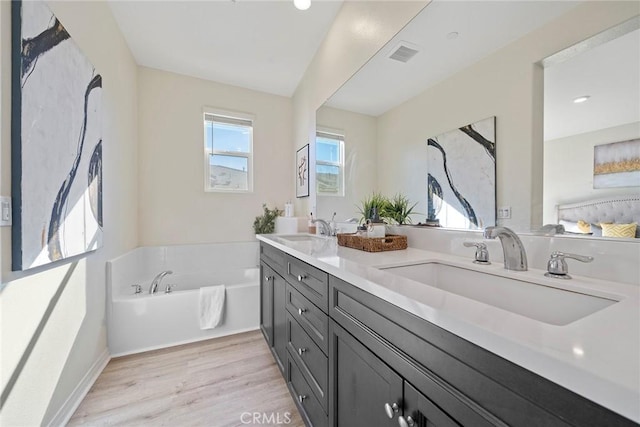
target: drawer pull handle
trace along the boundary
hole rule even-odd
[[[305,308],[300,308],[298,309],[298,313],[301,317],[303,314],[304,313],[308,310]]]
[[[398,420],[399,426],[402,427],[414,427],[415,425],[415,423],[411,416],[407,416],[406,419],[402,416],[400,416]]]
[[[308,397],[305,395],[298,395],[298,399],[299,403],[301,403],[302,405],[303,401]]]
[[[393,419],[395,415],[399,410],[397,403],[393,403],[391,406],[389,403],[385,403],[384,408],[388,418]]]
[[[298,353],[301,357],[303,354],[304,353],[308,350],[305,348],[298,348]]]
[[[298,281],[301,282],[307,278],[307,276],[303,274],[304,275],[298,275],[297,278]]]

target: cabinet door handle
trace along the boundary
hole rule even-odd
[[[308,310],[305,308],[300,308],[298,309],[298,313],[301,317],[303,314],[304,313]]]
[[[390,419],[393,419],[395,415],[399,410],[397,403],[390,404],[385,402],[384,409],[387,415]]]
[[[308,397],[305,395],[298,395],[298,399],[299,403],[301,403],[302,405],[303,401]]]
[[[298,275],[297,278],[298,281],[301,282],[307,278],[307,276],[303,274],[304,275]]]
[[[265,276],[264,278],[266,282],[268,282],[273,278],[270,276]]]
[[[415,425],[415,423],[411,416],[407,416],[406,419],[402,416],[401,415],[398,419],[399,426],[402,427],[414,427]]]
[[[304,353],[308,350],[305,348],[304,348],[300,347],[302,348],[298,348],[298,353],[301,357],[303,354]]]

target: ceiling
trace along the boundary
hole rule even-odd
[[[284,96],[292,95],[342,5],[342,0],[315,0],[307,11],[298,11],[289,0],[141,1],[112,1],[108,3],[138,64],[144,66]],[[580,3],[575,1],[462,1],[434,0],[331,98],[327,104],[333,107],[378,116],[559,16]],[[640,112],[640,32],[636,31],[545,70],[545,140],[639,120]],[[409,62],[403,63],[387,59],[402,41],[419,51]],[[592,95],[588,102],[577,105],[570,101],[582,94]],[[458,32],[457,37],[451,39],[451,32]],[[578,70],[593,69],[589,74]]]
[[[544,140],[552,140],[564,137],[640,121],[640,30],[635,30],[598,46],[589,49],[560,63],[545,68],[544,115]],[[577,104],[572,101],[583,94],[591,97],[585,102]]]
[[[305,11],[296,10],[292,1],[249,0],[222,1],[112,1],[108,3],[138,65],[144,66],[284,96],[292,95],[328,30],[342,4],[342,1],[313,1],[311,7]]]
[[[571,1],[458,1],[434,0],[352,78],[326,103],[330,106],[373,116],[378,116],[463,69],[559,16],[580,3]],[[401,41],[408,42],[420,51],[406,64],[386,58],[394,51]],[[452,32],[458,32],[456,39],[447,37]]]

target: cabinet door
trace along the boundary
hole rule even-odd
[[[260,265],[261,271],[261,277],[260,296],[261,300],[260,327],[265,338],[269,346],[273,347],[273,282],[276,275],[274,271],[265,264],[262,261]]]
[[[441,410],[430,400],[419,392],[410,384],[405,381],[404,390],[404,414],[399,420],[400,427],[455,427],[460,425],[446,414]]]
[[[334,426],[343,427],[375,427],[397,426],[402,404],[402,391],[403,383],[402,378],[342,328],[332,321],[331,334],[332,358],[331,365],[331,377],[334,385],[333,408]]]
[[[281,370],[286,377],[285,371],[287,356],[286,346],[288,341],[287,337],[286,312],[285,297],[286,281],[279,275],[274,273],[273,286],[273,345],[277,361]]]

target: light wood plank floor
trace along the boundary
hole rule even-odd
[[[97,380],[71,419],[69,426],[204,426],[218,427],[256,425],[273,425],[300,426],[304,425],[260,330],[216,339],[112,359]],[[260,413],[260,422],[253,422],[253,413]]]

